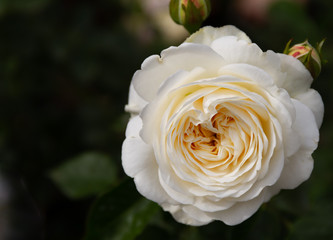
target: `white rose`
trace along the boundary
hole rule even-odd
[[[163,51],[160,56],[156,55],[148,57],[142,64],[142,69],[135,73],[130,87],[129,102],[125,109],[131,114],[122,151],[122,164],[127,175],[133,177],[138,191],[147,198],[158,203],[179,222],[191,225],[203,225],[215,220],[220,220],[229,225],[235,225],[250,217],[261,205],[282,189],[293,189],[310,177],[313,166],[312,152],[316,149],[319,137],[318,129],[321,124],[323,116],[323,103],[319,94],[310,88],[312,77],[302,63],[290,56],[269,51],[264,52],[241,31],[232,25],[220,28],[206,27],[191,35],[180,47],[171,47]]]

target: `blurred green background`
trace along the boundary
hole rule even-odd
[[[323,66],[322,74],[312,85],[322,95],[325,105],[325,116],[318,150],[314,153],[315,167],[310,179],[295,190],[282,192],[265,205],[250,219],[239,225],[232,227],[216,222],[198,228],[177,224],[169,214],[140,196],[123,172],[121,165],[121,147],[128,118],[124,111],[131,77],[145,58],[152,54],[157,54],[170,45],[179,45],[187,36],[181,26],[168,27],[164,1],[132,0],[0,0],[0,158],[1,178],[4,183],[0,190],[0,240],[117,239],[178,239],[182,240],[221,239],[333,239],[333,159],[332,155],[333,137],[333,0],[287,1],[267,1],[275,3],[250,9],[243,4],[251,2],[252,7],[261,1],[212,1],[212,13],[203,25],[221,26],[227,24],[235,25],[247,33],[252,40],[264,50],[270,49],[281,53],[289,39],[293,38],[295,43],[309,39],[313,44],[327,37],[323,51],[328,63]]]

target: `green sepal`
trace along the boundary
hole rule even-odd
[[[201,11],[203,7],[197,8],[196,7],[192,1],[188,1],[188,5],[186,9],[185,5],[182,5],[182,7],[185,13],[185,21],[184,26],[188,31],[189,33],[193,33],[199,29],[203,21],[201,14]]]
[[[290,39],[287,43],[284,49],[283,53],[288,55],[290,47],[290,45],[293,39]]]

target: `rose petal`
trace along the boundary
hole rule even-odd
[[[299,140],[301,143],[300,150],[293,155],[286,159],[285,166],[277,184],[281,188],[288,189],[292,189],[296,187],[309,178],[313,168],[313,159],[311,156],[312,152],[316,149],[319,138],[319,132],[313,115],[309,108],[308,109],[305,105],[295,100],[294,101],[297,113],[297,117],[294,126],[293,126],[296,132],[299,136]]]
[[[149,102],[145,101],[142,97],[141,98],[134,88],[133,84],[131,82],[129,93],[129,98],[128,103],[125,107],[125,111],[131,113],[131,117],[137,116],[147,104]]]
[[[266,191],[264,191],[257,197],[248,201],[242,202],[238,202],[230,208],[222,211],[212,212],[207,213],[207,215],[216,220],[218,220],[222,221],[226,224],[232,226],[240,223],[247,219],[255,213],[263,202],[265,201],[266,197]]]
[[[162,206],[165,211],[169,211],[176,220],[181,223],[190,225],[195,226],[200,226],[205,225],[212,221],[212,219],[205,219],[209,221],[204,221],[194,218],[190,216],[186,213],[183,210],[180,206],[171,205],[167,204],[163,204]]]
[[[154,158],[153,151],[151,146],[144,143],[141,139],[137,138],[126,138],[123,144],[122,157],[122,164],[125,172],[128,176],[133,177],[138,191],[145,197],[158,203],[167,202],[174,202],[165,192],[161,186],[158,179],[158,168]]]
[[[318,92],[312,89],[309,89],[308,91],[304,93],[298,94],[295,98],[304,104],[311,109],[315,117],[318,129],[321,125],[323,120],[324,110],[324,105],[321,97]]]
[[[140,193],[149,199],[155,201],[159,203],[165,202],[169,202],[174,203],[165,192],[161,186],[159,182],[158,175],[158,167],[155,160],[152,146],[145,143],[142,140],[138,135],[138,129],[141,129],[142,123],[140,118],[137,116],[131,119],[126,131],[127,138],[125,140],[122,147],[122,164],[125,172],[128,176],[133,177],[137,188]]]
[[[173,199],[169,197],[165,191],[161,186],[158,175],[156,164],[152,163],[148,164],[150,165],[146,165],[145,169],[144,169],[135,176],[134,181],[136,185],[137,189],[140,193],[141,194],[147,198],[160,204],[164,203],[177,204],[177,202]]]
[[[160,57],[156,55],[150,57],[145,60],[141,66],[142,70],[137,71],[134,76],[132,82],[136,91],[141,97],[147,101],[152,101],[156,96],[157,92],[163,81],[164,81],[172,75],[181,70],[190,71],[196,67],[200,67],[206,70],[211,75],[215,73],[219,68],[225,64],[223,58],[207,46],[196,44],[187,43],[177,47],[170,47],[162,52]]]
[[[282,78],[275,78],[276,83],[278,87],[282,88],[287,90],[290,96],[294,97],[302,93],[307,92],[313,80],[310,73],[300,61],[291,56],[283,54],[277,54],[281,60],[281,71],[287,74]]]
[[[302,150],[301,150],[294,155],[288,158],[283,171],[281,175],[279,180],[276,185],[280,187],[282,189],[293,189],[297,187],[309,178],[313,168],[313,159],[311,155],[308,151]]]
[[[143,171],[146,167],[150,165],[154,165],[155,160],[154,157],[152,146],[149,145],[145,143],[138,137],[130,137],[125,139],[123,143],[122,150],[122,164],[126,174],[129,176],[134,177],[141,171]],[[155,162],[155,167],[156,167],[155,171],[158,169]]]
[[[139,137],[139,133],[142,127],[142,119],[138,116],[134,116],[136,117],[131,118],[128,123],[125,134],[126,138],[133,137]]]
[[[274,81],[272,77],[266,72],[262,69],[253,65],[248,64],[244,63],[236,63],[234,64],[229,64],[225,66],[224,66],[219,70],[219,74],[222,75],[230,75],[241,79],[246,80],[252,81],[260,85],[261,87],[268,88],[268,89],[273,87]]]
[[[319,133],[316,122],[314,116],[312,112],[307,106],[296,100],[292,100],[296,110],[296,117],[295,121],[293,125],[293,129],[296,131],[299,136],[299,140],[301,143],[301,148],[308,151],[312,153],[317,147],[317,146],[319,139]]]
[[[190,36],[191,37],[187,38],[185,42],[198,43],[210,46],[212,42],[216,39],[226,36],[235,36],[237,39],[247,41],[245,42],[251,43],[251,41],[247,35],[234,26],[230,25],[228,25],[220,28],[216,28],[209,26],[204,27]]]

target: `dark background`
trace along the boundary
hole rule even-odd
[[[80,239],[84,236],[88,212],[96,196],[91,196],[75,199],[68,197],[50,177],[50,172],[67,161],[83,153],[93,151],[107,155],[115,165],[116,177],[110,188],[127,179],[121,167],[120,152],[128,117],[124,111],[131,77],[145,58],[152,54],[157,54],[170,45],[178,45],[184,38],[177,40],[167,39],[149,14],[144,11],[139,1],[90,0],[0,0],[0,165],[2,177],[9,193],[9,200],[0,210],[4,223],[0,230],[8,229],[4,240],[46,239],[51,240]],[[218,221],[200,228],[189,227],[176,223],[168,213],[158,212],[154,218],[139,235],[137,239],[326,239],[333,239],[333,156],[333,108],[333,0],[315,0],[300,4],[287,1],[274,3],[263,15],[247,15],[241,12],[233,1],[212,0],[212,13],[203,25],[221,26],[227,24],[235,25],[247,33],[252,40],[264,50],[272,49],[277,52],[282,52],[286,43],[293,37],[295,43],[309,39],[313,44],[327,37],[322,53],[329,62],[323,66],[322,74],[313,84],[313,88],[319,91],[325,104],[325,116],[318,150],[314,153],[315,167],[310,179],[295,190],[282,192],[265,205],[251,218],[238,226],[230,227]],[[130,22],[134,15],[149,29],[149,39],[143,39],[139,29],[133,31],[137,21]]]

